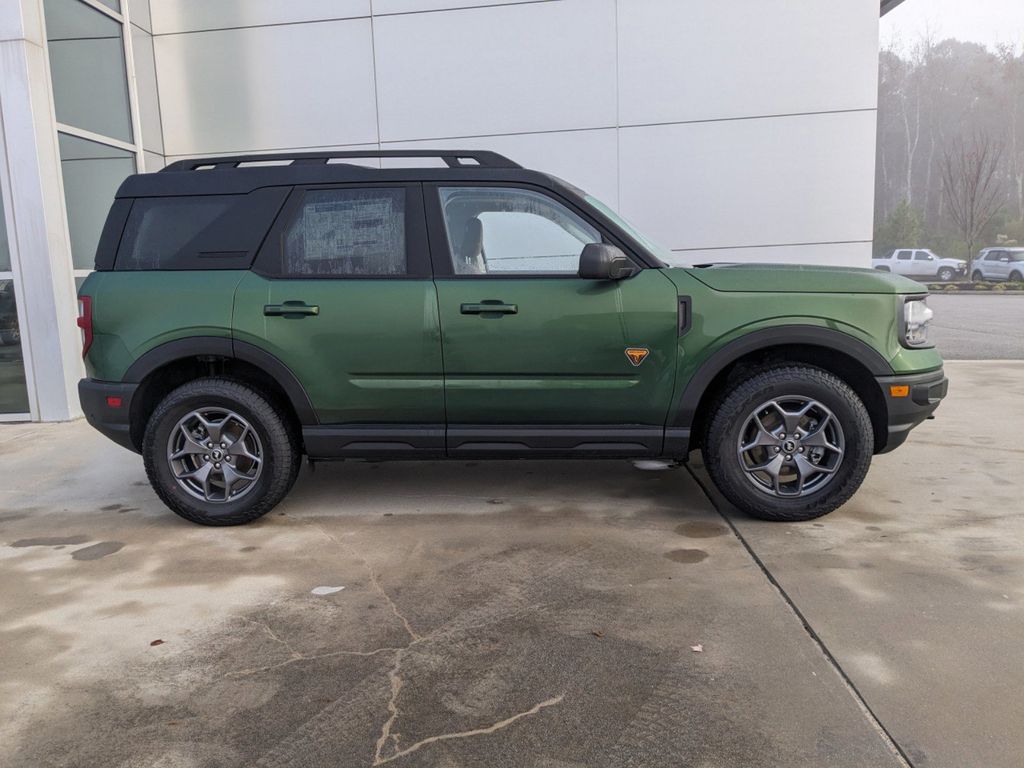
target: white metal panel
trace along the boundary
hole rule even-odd
[[[730,0],[726,3],[686,0],[618,0],[620,118],[623,125],[838,110],[872,108],[877,104],[877,58],[878,6],[869,2],[823,2],[819,0]]]
[[[157,35],[215,29],[228,29],[266,25],[365,17],[370,15],[370,0],[245,0],[156,0],[151,6],[153,32]]]
[[[144,172],[149,173],[160,171],[166,164],[165,158],[161,155],[147,151],[144,154]]]
[[[136,91],[139,108],[141,143],[146,150],[159,153],[164,151],[152,36],[143,30],[132,25],[131,29]]]
[[[305,147],[300,150],[290,150],[286,148],[282,151],[292,151],[311,152],[350,151],[377,150],[379,146],[375,144],[346,145]],[[169,156],[165,157],[165,164],[169,164],[179,160],[188,159],[198,159],[217,156],[224,153],[212,152],[192,153],[183,155]],[[381,163],[377,158],[354,158],[337,161],[363,166],[379,168]],[[264,154],[277,154],[242,148],[239,153],[259,155]]]
[[[620,129],[620,184],[622,213],[671,249],[685,249],[871,240],[873,213],[875,112],[854,112],[626,128]]]
[[[386,16],[375,19],[379,110],[382,141],[391,141],[615,126],[615,28],[613,0],[562,0],[558,2],[508,5],[462,10]]]
[[[525,0],[373,0],[373,13],[379,15],[444,10],[461,8],[510,4],[522,4]],[[550,0],[532,0],[532,2],[541,2]]]
[[[872,245],[869,241],[852,243],[828,243],[809,245],[700,250],[681,252],[674,252],[668,262],[674,266],[682,266],[720,262],[729,263],[736,262],[777,264],[781,263],[838,266],[868,268],[871,264],[871,255]]]
[[[523,166],[556,175],[594,195],[613,207],[617,204],[616,138],[614,129],[510,135],[481,138],[433,140],[421,142],[384,143],[384,149],[407,148],[446,148],[491,150],[502,154]]]
[[[377,141],[370,20],[357,20],[287,25],[181,35],[167,35],[154,37],[166,155],[290,148],[372,142]]]
[[[149,0],[123,0],[127,6],[127,14],[130,22],[138,26],[147,31],[152,33],[152,23]],[[162,0],[157,0],[158,5]]]

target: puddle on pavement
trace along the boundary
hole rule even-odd
[[[708,553],[703,550],[697,549],[678,549],[665,552],[664,557],[674,562],[688,564],[697,563],[703,561],[708,557]]]
[[[87,535],[76,535],[72,536],[40,537],[17,540],[8,546],[16,548],[39,546],[75,545],[84,543],[89,541],[90,537]]]
[[[72,558],[76,560],[85,561],[96,560],[121,550],[124,546],[123,542],[109,541],[105,541],[72,552]]]
[[[679,525],[675,528],[675,532],[680,535],[691,538],[710,538],[725,535],[728,529],[723,525],[718,523],[703,521],[690,521]]]

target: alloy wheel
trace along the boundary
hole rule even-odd
[[[211,407],[194,410],[180,420],[169,436],[166,456],[173,476],[180,487],[192,496],[205,502],[222,503],[239,499],[254,489],[263,469],[264,455],[262,444],[257,433],[247,420],[235,412],[224,408]]]
[[[757,406],[744,423],[737,442],[737,457],[748,481],[761,492],[775,497],[798,498],[818,491],[833,480],[842,462],[845,451],[845,440],[842,427],[833,413],[819,401],[803,396],[792,395],[775,398]]]

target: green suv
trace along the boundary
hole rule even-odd
[[[867,269],[723,264],[670,269],[662,251],[601,202],[563,181],[486,151],[395,151],[210,158],[177,162],[158,173],[128,177],[116,195],[99,243],[95,270],[82,285],[79,298],[87,377],[79,385],[81,404],[91,425],[142,457],[154,491],[173,511],[197,524],[228,525],[253,521],[281,501],[297,478],[303,454],[312,459],[686,458],[698,448],[715,484],[734,505],[759,518],[793,521],[819,517],[846,502],[863,481],[873,454],[891,450],[934,411],[947,389],[940,356],[926,339],[930,312],[923,287],[905,278]]]

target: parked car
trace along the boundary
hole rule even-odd
[[[972,281],[991,280],[1020,282],[1024,280],[1024,248],[1015,248],[997,247],[983,249],[973,261],[972,268]]]
[[[849,500],[866,475],[873,454],[892,450],[936,408],[948,389],[940,355],[928,341],[929,310],[924,287],[903,277],[867,270],[787,265],[732,265],[671,269],[656,246],[600,201],[567,183],[489,152],[393,150],[183,160],[153,174],[131,176],[121,185],[102,232],[95,267],[78,295],[87,377],[78,386],[83,410],[95,428],[141,456],[155,493],[180,516],[201,524],[228,525],[253,521],[276,505],[295,483],[302,459],[659,458],[686,461],[692,449],[702,449],[708,472],[727,499],[752,515],[775,520],[806,520],[827,513]],[[373,169],[345,162],[369,155],[382,158],[440,158],[446,167]]]
[[[888,254],[872,259],[872,267],[878,270],[911,277],[949,281],[963,277],[966,273],[966,261],[941,257],[926,249],[897,249]]]

